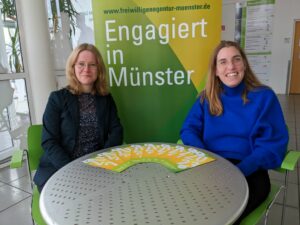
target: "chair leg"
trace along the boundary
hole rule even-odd
[[[31,199],[31,203],[30,210],[32,222],[33,225],[37,225],[36,224],[33,218],[32,213],[33,199],[33,193],[32,194]],[[33,190],[32,188],[32,193],[33,191]]]
[[[36,225],[36,224],[33,218],[32,213],[33,197],[33,186],[34,188],[33,183],[32,176],[30,168],[29,159],[29,154],[27,150],[25,150],[26,158],[27,166],[29,174],[30,183],[32,192],[31,197],[31,208],[30,206],[31,214],[32,224],[35,225]]]
[[[28,150],[25,150],[26,156],[27,167],[28,169],[30,182],[31,188],[32,191],[34,186],[31,172],[29,160],[29,155]]]
[[[267,210],[265,215],[264,224],[265,225],[267,225],[268,216],[269,212],[269,210]]]
[[[284,187],[283,196],[283,206],[281,218],[281,223],[279,224],[283,225],[285,214],[286,197],[287,193],[288,183],[288,176],[289,174],[287,170],[285,173]]]
[[[275,195],[273,200],[272,201],[269,205],[267,209],[265,214],[264,225],[267,225],[268,216],[270,211],[270,209],[274,203],[281,191],[281,190],[285,188],[286,187],[281,186],[279,190],[276,195]]]

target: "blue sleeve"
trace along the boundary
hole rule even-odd
[[[180,136],[182,141],[185,145],[188,145],[201,148],[205,148],[202,138],[203,130],[203,104],[205,103],[200,103],[200,99],[198,98],[192,107],[185,120],[183,124],[182,128],[180,132]]]
[[[57,92],[52,92],[49,97],[43,117],[42,145],[43,148],[46,154],[48,159],[55,168],[58,169],[62,167],[71,161],[71,160],[67,152],[63,149],[61,145],[60,146],[62,136],[60,128],[61,124],[62,111],[62,107],[63,103],[58,96]]]
[[[123,141],[123,128],[120,122],[120,120],[118,116],[117,109],[116,105],[111,95],[109,95],[109,105],[108,114],[109,112],[108,119],[108,136],[106,140],[105,141],[104,148],[112,147],[114,146],[121,145]]]
[[[280,105],[276,95],[272,90],[265,93],[267,96],[263,103],[261,107],[261,112],[257,120],[253,130],[251,134],[250,133],[251,154],[245,158],[237,165],[246,177],[259,169],[264,169],[266,170],[275,168],[280,167],[286,152],[288,143],[288,132]]]

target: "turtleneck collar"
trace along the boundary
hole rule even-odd
[[[244,88],[245,90],[245,84],[243,80],[238,86],[234,87],[229,87],[224,84],[222,84],[223,89],[224,91],[224,95],[230,96],[234,96],[238,95],[240,96],[243,92]]]

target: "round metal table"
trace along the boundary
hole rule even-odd
[[[81,162],[96,153],[90,154],[73,161],[62,168],[53,175],[45,185],[40,197],[40,207],[42,215],[48,224],[71,225],[91,224],[118,225],[197,225],[201,224],[210,225],[219,225],[230,224],[238,218],[247,204],[248,196],[248,188],[246,180],[240,171],[228,161],[210,152],[200,149],[199,150],[216,158],[216,160],[178,173],[174,173],[158,163],[143,163],[135,165],[120,173],[87,165]]]

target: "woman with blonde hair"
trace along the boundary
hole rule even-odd
[[[244,52],[237,43],[230,41],[221,41],[212,54],[206,86],[193,106],[186,118],[180,133],[184,144],[206,149],[215,153],[227,159],[237,166],[244,175],[248,183],[249,191],[249,199],[246,208],[241,216],[235,224],[239,224],[239,222],[262,202],[266,199],[270,190],[270,182],[267,170],[275,168],[280,166],[286,152],[288,141],[288,133],[282,111],[276,95],[272,89],[262,84],[256,77],[251,68]]]
[[[35,175],[34,180],[40,192],[47,180],[59,169],[71,161],[86,154],[102,149],[122,144],[123,136],[123,129],[119,119],[115,103],[111,95],[109,94],[106,79],[106,69],[101,55],[97,48],[93,45],[84,43],[80,45],[72,51],[66,64],[66,74],[68,82],[68,86],[50,94],[49,99],[43,117],[42,146],[44,150],[44,154],[41,158],[39,166]]]

